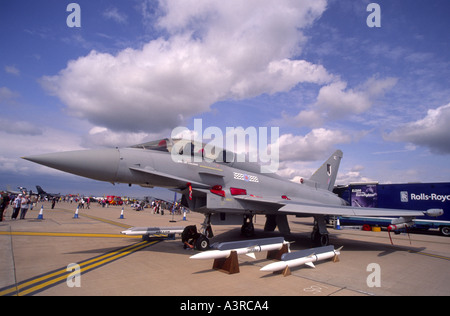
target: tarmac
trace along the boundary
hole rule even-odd
[[[401,296],[419,295],[434,296],[450,295],[450,238],[441,236],[436,232],[392,235],[393,246],[386,231],[377,232],[356,230],[337,230],[329,227],[330,243],[337,248],[343,246],[339,262],[325,261],[315,263],[316,269],[305,266],[291,269],[291,276],[263,272],[259,269],[273,261],[266,259],[265,253],[256,253],[256,260],[244,255],[239,256],[240,273],[228,274],[212,269],[213,260],[189,260],[198,251],[184,249],[179,236],[174,240],[160,238],[148,242],[142,241],[140,236],[132,237],[119,234],[123,230],[135,226],[181,226],[196,225],[199,229],[204,218],[202,214],[189,212],[185,221],[182,215],[172,215],[166,211],[165,215],[155,214],[148,209],[138,212],[124,206],[124,218],[120,220],[121,206],[111,206],[107,208],[92,204],[90,209],[79,209],[79,218],[74,218],[76,204],[60,203],[52,210],[49,203],[43,202],[43,220],[37,219],[42,204],[28,212],[25,220],[10,220],[11,206],[6,210],[5,221],[0,222],[0,296],[114,296],[118,295],[133,296],[262,296]],[[312,218],[288,217],[292,234],[285,239],[296,242],[290,245],[292,251],[311,248]],[[214,236],[210,242],[243,240],[238,226],[213,226]],[[263,232],[265,217],[258,215],[254,220],[256,236],[251,239],[279,236],[278,232]]]

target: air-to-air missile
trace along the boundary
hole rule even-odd
[[[176,234],[182,234],[184,229],[184,227],[133,227],[128,229],[121,232],[122,234],[127,235],[142,235],[143,239],[147,239],[151,236],[156,235],[164,235],[173,236]]]
[[[282,254],[281,261],[269,264],[260,269],[260,271],[269,272],[274,272],[282,270],[287,268],[291,268],[305,264],[311,267],[315,267],[313,263],[322,260],[333,258],[335,262],[338,261],[338,257],[342,248],[335,250],[333,244],[328,246],[320,247]]]
[[[255,253],[258,252],[280,250],[285,245],[289,245],[289,242],[286,242],[283,237],[275,237],[269,238],[250,240],[229,242],[224,242],[211,246],[216,249],[196,254],[190,257],[192,259],[216,259],[225,258],[229,257],[232,251],[234,251],[238,254],[244,254],[251,257],[255,260]]]

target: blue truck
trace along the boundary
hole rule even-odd
[[[426,216],[417,217],[414,221],[413,229],[439,229],[442,235],[450,236],[450,182],[446,183],[417,183],[395,184],[363,183],[358,183],[342,186],[337,186],[333,191],[348,202],[351,206],[364,207],[405,209],[416,210],[443,209],[445,213],[437,218]],[[390,225],[392,218],[349,217],[340,217],[340,225],[364,225],[384,227]]]

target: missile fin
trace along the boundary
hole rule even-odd
[[[312,262],[308,262],[304,264],[306,264],[306,265],[312,268],[315,268],[315,266]]]
[[[254,259],[256,259],[256,257],[254,253],[253,252],[251,253],[247,253],[246,255]]]

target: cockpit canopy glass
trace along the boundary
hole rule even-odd
[[[226,163],[234,162],[235,154],[231,152],[210,144],[201,143],[186,139],[170,139],[166,138],[166,139],[159,140],[131,146],[130,148],[136,148],[166,152],[186,156],[197,157],[201,157],[207,161],[213,162]]]
[[[130,148],[135,148],[151,150],[155,150],[159,151],[168,152],[168,148],[167,144],[169,140],[170,139],[164,139],[160,140],[152,141],[141,144],[130,146]]]

